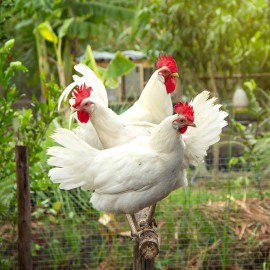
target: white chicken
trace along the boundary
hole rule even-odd
[[[156,125],[146,122],[140,121],[134,122],[136,121],[131,122],[121,118],[113,111],[109,108],[97,102],[92,96],[92,91],[91,87],[88,87],[84,84],[73,91],[73,95],[74,101],[72,107],[73,112],[77,112],[77,116],[78,120],[82,122],[86,122],[90,121],[95,129],[99,139],[105,149],[127,143],[139,136],[146,136],[150,135],[151,131]]]
[[[58,110],[60,110],[60,107],[63,100],[66,100],[70,92],[77,86],[82,86],[83,84],[91,86],[92,92],[92,97],[98,102],[104,106],[108,108],[108,98],[106,89],[103,83],[89,67],[83,64],[79,64],[74,66],[75,70],[82,75],[81,77],[77,75],[73,75],[74,82],[67,86],[65,90],[62,93],[59,99],[58,104]],[[100,141],[95,129],[93,127],[91,122],[85,120],[85,114],[82,113],[80,120],[73,114],[79,124],[79,126],[73,131],[89,144],[93,146],[98,149],[103,149],[103,146]],[[74,100],[72,97],[69,102],[72,107]]]
[[[55,167],[50,170],[49,175],[51,179],[54,183],[60,183],[60,187],[67,190],[79,187],[85,190],[95,190],[91,198],[91,202],[96,209],[114,213],[118,213],[133,214],[143,208],[154,204],[158,201],[166,197],[171,191],[175,189],[176,183],[181,183],[181,187],[187,184],[186,176],[183,170],[181,170],[185,149],[181,134],[185,132],[187,126],[195,126],[192,107],[186,104],[178,108],[178,114],[173,115],[168,117],[155,127],[150,136],[141,136],[126,144],[104,150],[98,150],[90,146],[71,131],[64,129],[58,129],[52,137],[57,143],[64,147],[55,146],[48,149],[49,158],[48,164]]]
[[[120,115],[123,118],[128,120],[145,121],[156,124],[158,124],[164,119],[168,116],[172,115],[173,109],[171,98],[171,93],[175,90],[176,86],[176,77],[178,77],[178,68],[176,63],[173,57],[168,55],[164,55],[159,57],[156,63],[157,70],[153,74],[147,83],[140,96],[133,106]]]
[[[130,125],[139,125],[138,121],[148,122],[157,124],[159,123],[173,112],[170,93],[174,92],[176,85],[176,81],[175,77],[178,77],[178,69],[175,61],[171,56],[165,55],[160,57],[159,57],[156,63],[156,70],[149,80],[137,102],[119,117],[119,121],[125,121],[125,123],[134,122]],[[76,70],[84,76],[80,77],[76,75],[73,76],[74,82],[65,89],[59,99],[58,106],[59,110],[62,101],[66,99],[75,86],[81,86],[84,84],[88,87],[92,88],[91,96],[96,103],[104,107],[108,107],[108,101],[105,87],[90,68],[82,64],[75,65]],[[77,119],[79,123],[79,127],[74,131],[89,144],[98,149],[102,149],[101,143],[93,127],[91,122],[82,117]],[[74,99],[70,98],[70,104],[74,106]]]

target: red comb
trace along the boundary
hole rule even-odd
[[[194,122],[194,113],[193,108],[192,106],[187,103],[189,102],[183,103],[179,102],[174,105],[174,112],[178,114],[183,115],[187,118],[188,121],[193,122]]]
[[[156,69],[159,69],[165,66],[166,66],[170,69],[172,73],[174,73],[178,72],[178,68],[175,60],[172,56],[168,55],[162,55],[157,59],[156,64]]]
[[[77,87],[76,90],[73,90],[73,97],[75,98],[75,102],[73,106],[72,104],[73,107],[77,107],[85,98],[90,97],[92,88],[91,87],[87,87],[85,83],[82,85]]]

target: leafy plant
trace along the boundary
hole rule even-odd
[[[4,213],[5,207],[4,209],[3,204],[9,204],[10,201],[14,200],[14,186],[15,182],[6,180],[14,178],[14,131],[13,120],[17,117],[17,113],[14,107],[14,105],[18,100],[20,96],[17,90],[15,85],[12,83],[12,79],[17,71],[21,71],[26,72],[27,70],[20,61],[7,63],[10,52],[14,45],[14,39],[10,39],[12,40],[7,41],[1,49],[0,47],[0,88],[1,92],[0,99],[0,150],[1,153],[0,158],[0,165],[1,163],[0,172],[0,195],[2,199],[0,205],[0,212]],[[13,192],[10,192],[11,189]]]
[[[60,80],[58,82],[62,88],[67,85],[72,79],[72,67],[76,58],[81,56],[89,43],[96,49],[104,48],[112,50],[116,48],[123,49],[130,48],[127,41],[129,28],[127,24],[133,16],[134,3],[127,1],[118,1],[113,3],[110,1],[101,1],[103,2],[91,1],[86,2],[81,0],[61,1],[38,1],[34,0],[26,1],[18,0],[13,3],[13,7],[10,13],[11,17],[9,21],[2,22],[6,33],[16,37],[16,41],[20,44],[21,49],[16,51],[16,57],[20,58],[28,67],[32,76],[27,77],[27,82],[35,86],[40,83],[44,100],[47,94],[46,84],[50,79],[50,75],[53,74]],[[126,43],[126,47],[124,44],[123,39]]]
[[[183,1],[173,0],[171,1],[159,0],[145,2],[138,10],[132,26],[132,37],[137,49],[142,51],[146,48],[149,54],[155,59],[155,53],[163,51],[174,55],[181,68],[180,69],[183,75],[182,84],[192,85],[196,88],[205,82],[199,77],[204,76],[212,78],[217,74],[226,76],[232,73],[241,73],[245,74],[249,73],[262,72],[269,70],[269,61],[268,61],[270,49],[269,42],[269,5],[267,1],[256,0],[243,2],[238,0],[226,1],[228,0],[217,1]],[[227,97],[229,88],[227,86],[224,90],[224,96]],[[218,93],[221,95],[221,88]]]
[[[0,175],[0,195],[2,199],[0,205],[1,213],[10,213],[9,209],[14,207],[16,192],[14,150],[16,144],[23,144],[28,146],[29,150],[29,158],[31,186],[37,188],[41,188],[46,181],[46,165],[44,157],[44,145],[48,128],[57,115],[55,111],[57,96],[59,96],[59,87],[52,79],[48,84],[48,98],[47,102],[39,102],[34,95],[32,98],[32,103],[30,108],[17,109],[17,101],[22,97],[12,81],[16,71],[21,71],[26,72],[27,70],[19,61],[7,63],[11,48],[14,46],[14,39],[5,43],[4,47],[0,49],[0,80],[2,95],[0,98],[0,113],[1,117],[0,122],[0,136],[1,144],[0,148],[1,152],[0,160],[1,164]]]

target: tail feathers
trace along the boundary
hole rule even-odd
[[[57,183],[61,185],[59,187],[62,189],[69,190],[80,187],[85,185],[85,181],[79,181],[75,182],[68,174],[69,173],[65,172],[62,168],[54,168],[49,171],[49,176],[51,179],[53,183]]]
[[[81,80],[82,78],[83,83],[86,83],[87,86],[91,86],[93,90],[92,96],[93,95],[95,95],[103,105],[107,107],[108,105],[108,98],[106,89],[104,85],[100,79],[97,76],[89,67],[84,64],[78,64],[74,66],[74,68],[78,73],[82,74]],[[79,79],[75,77],[75,79],[77,79],[78,80]]]
[[[77,75],[73,75],[72,77],[74,81],[76,84],[77,85],[83,85],[81,84],[85,83],[85,77],[80,77]]]
[[[224,120],[228,115],[228,113],[224,111],[220,111],[219,116],[220,123],[220,127],[222,128],[226,126],[227,126],[228,122],[225,120]]]
[[[199,162],[203,160],[204,156],[206,156],[208,148],[212,145],[220,140],[220,136],[223,127],[227,126],[227,122],[225,119],[229,114],[221,110],[220,111],[221,104],[215,104],[216,98],[209,98],[210,93],[208,91],[204,91],[198,95],[191,101],[191,105],[193,106],[196,128],[188,128],[187,132],[183,136],[186,147],[185,154],[185,158],[188,163],[195,165]]]
[[[51,136],[54,140],[54,141],[63,146],[68,150],[79,150],[83,152],[83,153],[90,150],[89,149],[94,151],[95,149],[91,147],[85,142],[78,137],[75,133],[67,129],[61,128],[60,128],[55,131],[55,133]]]
[[[61,107],[61,103],[62,103],[64,99],[65,102],[70,92],[77,86],[76,82],[72,82],[74,83],[69,84],[64,90],[61,95],[58,101],[58,111],[59,111]]]
[[[47,153],[50,157],[47,162],[50,165],[54,167],[49,172],[49,176],[54,183],[60,183],[60,188],[67,189],[71,189],[84,186],[86,185],[91,188],[92,187],[91,178],[88,174],[86,169],[89,165],[92,159],[94,159],[98,151],[86,143],[71,131],[66,129],[61,128],[56,130],[56,131],[51,137],[62,146],[56,146],[50,147],[47,151]]]
[[[64,100],[65,101],[70,93],[76,86],[81,86],[84,82],[88,87],[91,86],[93,90],[93,91],[97,97],[104,105],[104,106],[108,106],[108,99],[106,89],[103,83],[102,82],[90,68],[84,64],[78,64],[74,66],[75,70],[82,75],[81,77],[77,75],[73,75],[73,79],[74,81],[65,88],[60,97],[58,103],[58,110],[60,110],[61,104]]]

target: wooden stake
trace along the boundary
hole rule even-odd
[[[159,252],[159,249],[158,236],[152,227],[149,227],[147,223],[146,225],[146,219],[149,211],[148,207],[140,211],[135,215],[139,225],[144,228],[139,237],[134,239],[133,256],[133,269],[136,270],[154,270],[154,264],[155,258]]]
[[[29,173],[28,154],[28,150],[27,146],[21,146],[17,145],[15,149],[16,157],[16,168],[17,188],[18,210],[18,260],[19,270],[32,270],[32,244],[31,221],[31,211],[30,194]]]

